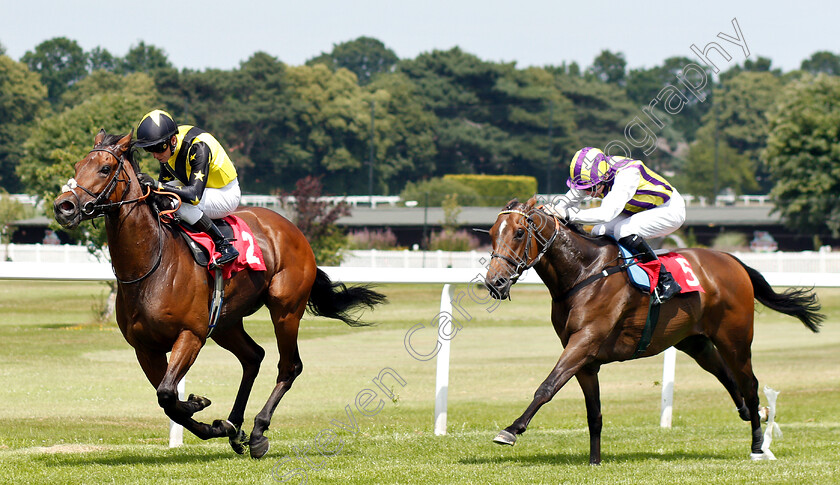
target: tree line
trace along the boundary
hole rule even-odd
[[[60,37],[43,41],[16,61],[8,57],[0,44],[0,186],[9,192],[27,192],[48,197],[72,174],[72,164],[84,156],[99,128],[127,134],[147,110],[165,108],[182,124],[195,124],[213,133],[226,146],[236,164],[245,193],[292,192],[297,181],[307,176],[318,176],[326,192],[336,194],[398,194],[407,184],[449,174],[507,174],[535,176],[543,193],[565,191],[568,158],[582,146],[602,146],[626,136],[625,130],[646,106],[651,117],[667,121],[656,135],[655,148],[630,146],[633,155],[667,176],[682,192],[711,197],[724,188],[738,193],[771,194],[790,226],[809,232],[821,227],[840,233],[840,204],[836,196],[840,183],[840,56],[826,51],[813,53],[797,70],[782,72],[766,57],[749,58],[714,77],[708,70],[700,93],[679,92],[683,108],[675,115],[664,105],[649,105],[690,64],[703,64],[687,57],[672,57],[651,68],[628,69],[624,54],[604,50],[586,68],[574,63],[520,69],[513,63],[485,61],[458,48],[425,52],[412,59],[400,59],[378,39],[363,37],[340,44],[296,67],[258,51],[234,69],[178,70],[160,48],[139,41],[122,58],[98,47],[86,52],[72,39]],[[143,163],[154,171],[154,161],[148,156]]]

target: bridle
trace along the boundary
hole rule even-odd
[[[84,220],[97,218],[103,216],[107,213],[126,204],[138,202],[146,199],[150,195],[150,189],[146,194],[134,199],[125,200],[130,188],[131,181],[128,177],[120,178],[120,174],[125,172],[124,165],[125,159],[124,155],[120,156],[110,148],[104,147],[96,147],[89,152],[89,155],[95,152],[105,152],[110,154],[119,162],[116,170],[103,191],[98,194],[96,194],[84,186],[78,184],[74,178],[70,178],[65,186],[62,187],[62,192],[71,192],[74,196],[79,204],[79,208]],[[108,200],[115,190],[118,182],[126,182],[126,188],[123,192],[122,199],[118,202],[110,202]],[[95,199],[82,205],[79,197],[75,190],[76,188],[80,189]],[[103,200],[108,202],[102,203]]]
[[[507,256],[496,252],[491,252],[491,259],[496,258],[501,259],[514,267],[514,273],[511,279],[511,284],[514,284],[522,274],[525,271],[536,265],[551,247],[559,232],[559,226],[560,222],[556,218],[552,217],[555,223],[554,231],[550,238],[544,244],[538,253],[530,263],[526,262],[530,253],[532,240],[537,239],[535,231],[537,228],[531,214],[516,209],[502,210],[498,215],[509,214],[519,214],[526,218],[527,225],[528,237],[526,241],[524,254],[523,258]]]
[[[110,148],[104,147],[96,147],[88,153],[105,152],[113,156],[118,162],[117,168],[103,191],[97,194],[76,182],[74,178],[69,179],[66,185],[62,188],[62,192],[72,192],[79,205],[80,211],[83,215],[82,220],[93,219],[100,217],[126,204],[135,203],[145,200],[151,193],[151,188],[147,190],[146,194],[133,199],[125,199],[129,191],[131,182],[130,177],[120,178],[120,174],[127,174],[124,169],[125,155],[120,156]],[[157,258],[151,269],[142,276],[131,280],[121,280],[112,264],[112,269],[118,282],[124,284],[132,284],[143,280],[153,273],[160,265],[162,258],[163,234],[160,217],[158,219],[159,248]],[[125,182],[126,188],[123,192],[123,196],[119,202],[102,202],[103,200],[108,201],[119,182]],[[95,199],[87,202],[82,206],[79,196],[74,189],[80,189]]]

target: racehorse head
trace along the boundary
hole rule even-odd
[[[135,171],[132,163],[126,163],[132,135],[113,135],[101,130],[96,136],[93,149],[81,160],[75,164],[75,176],[69,180],[63,188],[63,192],[54,200],[54,211],[56,219],[63,227],[73,229],[83,220],[92,219],[103,215],[130,201],[126,201],[132,179],[136,180]]]
[[[485,284],[494,299],[503,299],[509,297],[510,288],[526,270],[536,265],[553,244],[559,229],[554,217],[535,207],[537,200],[535,196],[523,204],[514,198],[500,212],[494,225],[490,230],[492,245],[491,260],[485,279]]]

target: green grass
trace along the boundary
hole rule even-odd
[[[548,296],[544,287],[516,286],[511,301],[488,313],[487,306],[464,299],[469,318],[455,312],[463,327],[452,341],[448,436],[432,435],[435,363],[412,359],[403,345],[407,330],[419,322],[428,325],[438,311],[441,285],[388,285],[381,288],[392,302],[370,316],[378,326],[351,329],[336,321],[308,318],[303,323],[299,342],[305,370],[276,411],[270,432],[271,450],[259,461],[235,455],[224,440],[204,442],[187,433],[183,448],[168,449],[168,422],[130,349],[113,322],[95,323],[94,311],[106,288],[98,283],[2,282],[0,293],[0,483],[272,483],[283,477],[296,484],[304,475],[312,483],[835,483],[840,475],[840,324],[840,290],[819,290],[828,318],[822,332],[816,336],[795,320],[763,308],[758,314],[752,360],[759,382],[781,391],[777,418],[785,435],[772,443],[777,462],[749,462],[749,425],[740,421],[724,389],[685,355],[678,354],[673,429],[658,428],[662,356],[604,366],[600,374],[604,422],[601,467],[588,466],[588,439],[582,393],[574,380],[538,413],[515,447],[501,447],[490,442],[497,432],[518,417],[563,350],[548,321]],[[227,416],[238,384],[240,368],[234,357],[211,342],[205,347],[187,377],[187,391],[205,395],[214,403],[196,417],[207,422]],[[277,352],[267,312],[262,310],[245,322],[249,331],[268,353],[246,414],[247,429],[272,389],[276,373]],[[394,399],[383,399],[379,413],[366,417],[357,411],[354,400],[366,389],[379,390],[372,380],[385,368],[393,369],[406,381],[404,387],[389,379]],[[433,329],[423,329],[412,337],[417,351],[430,351],[434,341]],[[345,407],[349,405],[356,419],[356,430],[331,434],[333,420],[348,423]]]

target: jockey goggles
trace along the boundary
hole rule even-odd
[[[163,141],[151,146],[143,147],[143,150],[149,153],[162,153],[169,148],[169,141]]]

